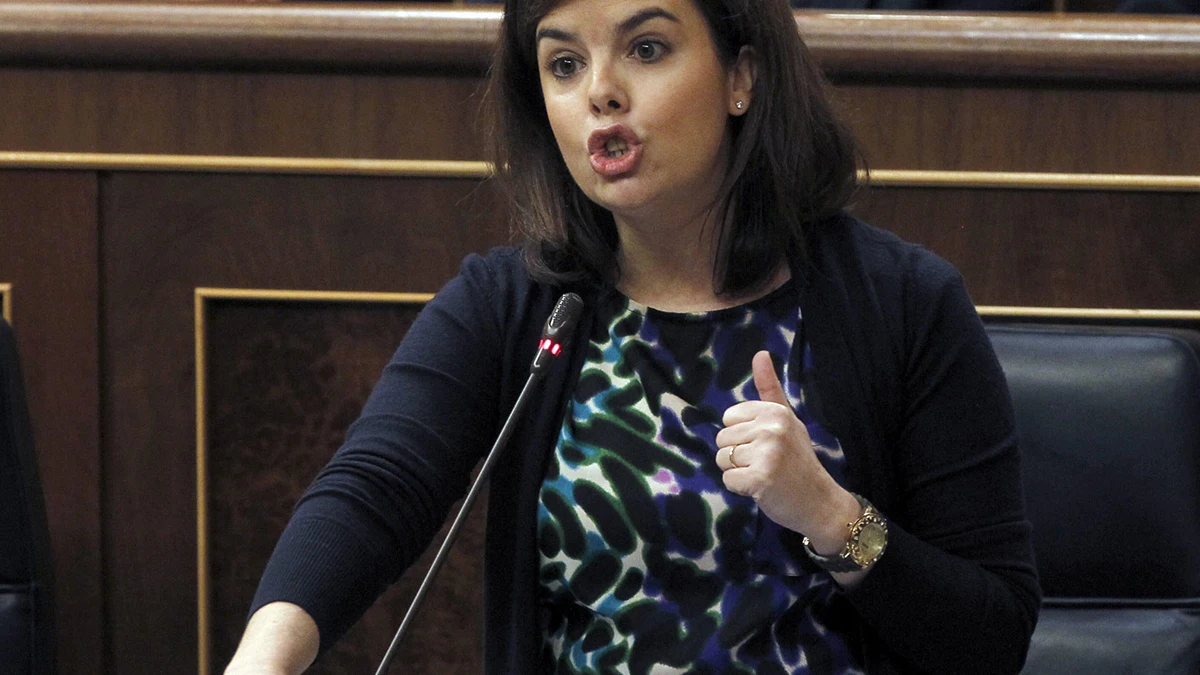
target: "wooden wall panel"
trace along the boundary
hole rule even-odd
[[[17,102],[0,121],[0,150],[369,158],[477,160],[483,158],[477,115],[483,84],[481,77],[455,74],[411,74],[407,75],[135,71],[0,68],[0,89]],[[1193,124],[1194,110],[1200,109],[1200,88],[1183,86],[1170,89],[1104,88],[1040,84],[897,83],[879,80],[840,83],[837,95],[874,168],[1200,175],[1200,125]]]
[[[1200,208],[1200,193],[1182,193],[874,188],[864,195],[855,211],[863,218],[908,240],[922,244],[949,260],[962,272],[975,302],[980,305],[1158,309],[1200,309]]]
[[[455,272],[463,255],[505,241],[504,219],[486,186],[462,180],[134,174],[111,174],[102,183],[104,312],[105,316],[103,405],[106,572],[105,589],[110,655],[109,672],[132,675],[192,671],[197,642],[194,427],[193,290],[197,286],[372,291],[434,292]]]
[[[1183,86],[1164,89],[1150,89],[1048,85],[1034,81],[1004,86],[980,82],[959,82],[895,84],[883,81],[840,84],[837,97],[865,149],[871,168],[894,169],[1200,175],[1200,128],[1195,111],[1200,110],[1200,88]]]
[[[222,673],[239,640],[245,617],[264,566],[302,491],[341,444],[346,428],[358,415],[381,370],[420,309],[420,304],[210,300],[205,303],[207,422],[208,547],[212,674]],[[395,661],[407,672],[472,675],[482,672],[482,562],[485,496],[459,538]],[[310,672],[315,674],[372,673],[382,658],[449,524],[424,556]]]
[[[395,4],[384,7],[347,8],[337,3],[255,8],[233,5],[195,7],[156,3],[99,7],[69,3],[46,5],[0,2],[0,59],[33,64],[177,67],[355,69],[486,68],[492,53],[500,19],[500,7],[473,7],[466,11]],[[1175,83],[1200,82],[1200,32],[1188,17],[1043,15],[995,13],[982,17],[970,13],[832,12],[799,11],[794,20],[817,60],[830,72],[881,77],[1036,78],[1060,81],[1103,81]]]
[[[93,672],[102,665],[100,467],[99,408],[97,189],[96,177],[90,173],[23,171],[0,171],[0,283],[11,283],[13,321],[22,360],[55,560],[57,649],[60,670],[63,674]]]
[[[0,67],[0,92],[4,92],[6,114],[0,117],[0,150],[33,151],[429,159],[481,159],[481,152],[475,122],[481,79],[463,75],[380,74],[59,69]]]

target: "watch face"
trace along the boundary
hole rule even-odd
[[[886,528],[880,523],[869,521],[862,526],[857,538],[857,550],[856,562],[863,566],[871,563],[881,554],[887,542]]]

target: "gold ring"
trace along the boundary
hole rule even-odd
[[[742,468],[736,463],[734,455],[735,451],[739,444],[735,443],[734,445],[730,447],[729,456],[728,454],[729,461],[732,467],[737,468]]]

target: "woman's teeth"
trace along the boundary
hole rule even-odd
[[[607,157],[612,158],[617,158],[623,156],[627,150],[627,145],[622,139],[614,137],[608,140],[606,144],[606,149]]]

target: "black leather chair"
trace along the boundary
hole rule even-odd
[[[1026,673],[1107,675],[1115,673],[1200,675],[1200,336],[1195,332],[1129,328],[1035,327],[989,326],[988,330],[1010,384],[1022,446],[1025,494],[1045,600],[1025,668]]]
[[[52,594],[50,549],[44,503],[34,451],[21,371],[12,330],[0,317],[0,673],[7,675],[46,675],[54,672]]]

